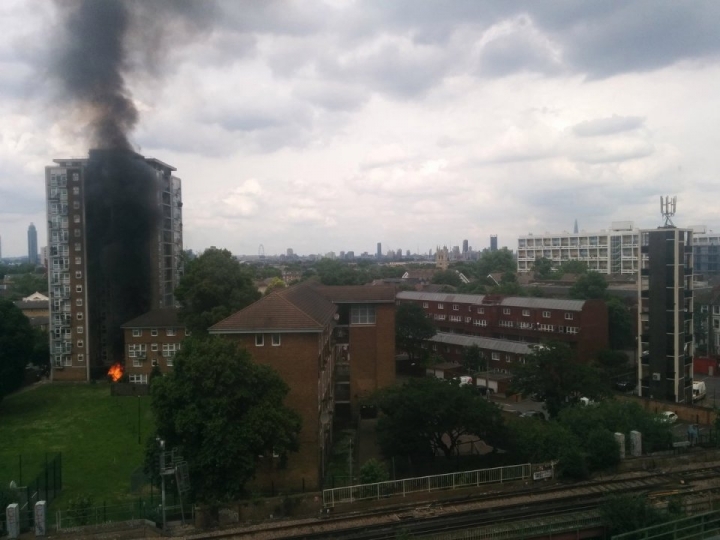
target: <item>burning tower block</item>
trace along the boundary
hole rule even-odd
[[[175,168],[156,159],[146,158],[130,150],[91,150],[87,159],[55,159],[56,165],[46,167],[46,187],[48,220],[51,364],[53,380],[88,380],[105,376],[111,365],[122,361],[124,345],[121,324],[152,309],[175,306],[173,292],[178,283],[181,270],[182,238],[182,203],[181,180],[173,175]]]

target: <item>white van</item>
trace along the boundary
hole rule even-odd
[[[693,401],[698,401],[703,399],[706,395],[706,386],[704,381],[693,381]]]

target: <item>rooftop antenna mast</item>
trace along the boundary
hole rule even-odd
[[[676,205],[677,197],[673,195],[672,199],[668,196],[664,197],[660,195],[660,202],[661,214],[665,221],[664,227],[674,227],[674,224],[671,219],[676,213]]]

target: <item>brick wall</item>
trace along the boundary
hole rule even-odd
[[[316,489],[320,486],[319,469],[321,457],[321,447],[319,439],[318,388],[319,366],[319,333],[283,333],[280,346],[272,346],[271,334],[265,334],[263,346],[255,346],[255,334],[227,334],[222,337],[232,339],[248,350],[257,363],[274,368],[290,388],[285,405],[299,413],[302,419],[302,428],[299,437],[300,451],[289,455],[286,469],[277,469],[278,459],[267,457],[260,465],[253,485],[258,489],[268,491],[272,488],[276,490],[300,490],[304,478],[306,490]]]
[[[141,332],[139,336],[133,336],[133,329],[128,328],[124,329],[125,346],[124,353],[125,372],[129,375],[145,375],[148,381],[153,365],[156,361],[162,373],[167,373],[173,369],[172,362],[173,357],[163,357],[163,344],[175,345],[176,350],[186,336],[185,329],[181,327],[171,329],[175,334],[169,336],[166,328],[149,329],[149,328],[137,329]],[[129,357],[129,345],[145,344],[146,348],[146,359]],[[135,361],[139,362],[140,366],[134,366]],[[152,350],[154,344],[157,350]]]

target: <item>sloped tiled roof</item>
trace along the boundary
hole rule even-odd
[[[531,348],[531,344],[507,340],[489,338],[450,333],[437,333],[428,341],[439,343],[469,347],[475,344],[482,349],[505,352],[521,355],[527,355],[533,352]]]
[[[499,300],[498,304],[503,306],[516,307],[546,309],[558,309],[570,311],[581,311],[586,301],[580,300],[528,297],[520,297],[510,296],[508,297],[497,297]],[[455,302],[460,303],[481,305],[486,295],[451,294],[445,293],[431,293],[407,291],[402,291],[397,294],[397,298],[401,299],[451,303]]]
[[[336,311],[335,305],[322,295],[309,284],[302,283],[293,287],[276,291],[212,326],[208,331],[212,334],[235,333],[251,333],[263,331],[272,332],[286,331],[303,332],[321,332],[333,317]]]
[[[391,285],[369,285],[347,286],[331,286],[313,285],[317,291],[334,303],[395,303],[395,287]]]
[[[149,311],[123,324],[120,328],[181,328],[185,325],[179,321],[177,308],[163,308]]]
[[[38,301],[18,301],[14,302],[15,306],[22,310],[30,310],[34,309],[38,310],[42,309],[47,310],[49,309],[49,301],[44,301],[40,300]]]

